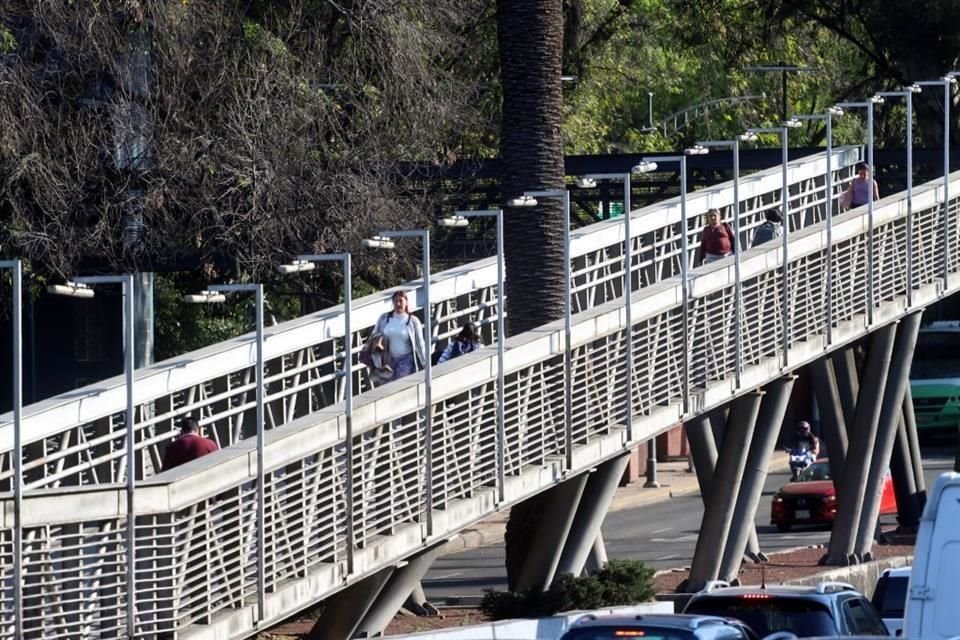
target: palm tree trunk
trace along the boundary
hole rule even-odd
[[[500,146],[503,169],[501,184],[504,201],[531,189],[555,189],[564,187],[562,119],[561,61],[563,44],[563,12],[561,0],[497,0],[497,20],[503,96]],[[541,199],[539,206],[532,208],[510,208],[505,210],[505,250],[508,334],[515,335],[562,317],[564,307],[563,256],[563,210],[559,199]],[[505,534],[508,583],[512,589],[541,507],[539,496],[513,507]]]

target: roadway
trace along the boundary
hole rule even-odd
[[[699,493],[679,496],[643,506],[608,513],[603,526],[603,533],[609,558],[637,558],[656,570],[688,566],[692,560],[703,512],[702,500]],[[423,581],[425,592],[431,602],[442,604],[454,597],[466,597],[472,600],[482,595],[484,589],[506,590],[503,543],[443,556],[437,559]],[[777,489],[788,482],[789,473],[770,473],[767,479],[756,519],[760,547],[767,554],[803,546],[828,543],[830,532],[828,528],[798,527],[782,534],[769,524],[770,501]],[[953,458],[939,452],[924,459],[924,470],[928,488],[938,474],[952,470]],[[884,516],[881,520],[882,525],[896,525],[895,516]]]

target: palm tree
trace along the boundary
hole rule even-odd
[[[500,149],[503,164],[501,182],[504,201],[527,190],[563,188],[564,182],[562,115],[561,64],[563,45],[563,0],[497,0],[497,22],[503,95]],[[563,257],[563,211],[559,200],[544,200],[535,208],[507,209],[505,213],[505,266],[509,275],[506,286],[509,336],[521,333],[562,317],[564,308]],[[540,497],[535,497],[513,507],[505,535],[508,582],[513,589],[535,524],[542,509]]]

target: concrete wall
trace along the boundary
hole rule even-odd
[[[871,597],[878,578],[885,569],[912,565],[913,556],[900,556],[892,558],[869,562],[858,565],[836,569],[803,578],[791,580],[790,584],[814,585],[827,581],[832,581],[849,583],[866,596]]]

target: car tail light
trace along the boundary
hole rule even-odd
[[[769,599],[771,596],[768,594],[744,594],[740,596],[743,599],[756,600],[765,599]]]
[[[826,503],[836,503],[837,499],[835,494],[824,496],[823,501]]]
[[[641,637],[645,636],[645,632],[641,630],[614,630],[614,637]]]

